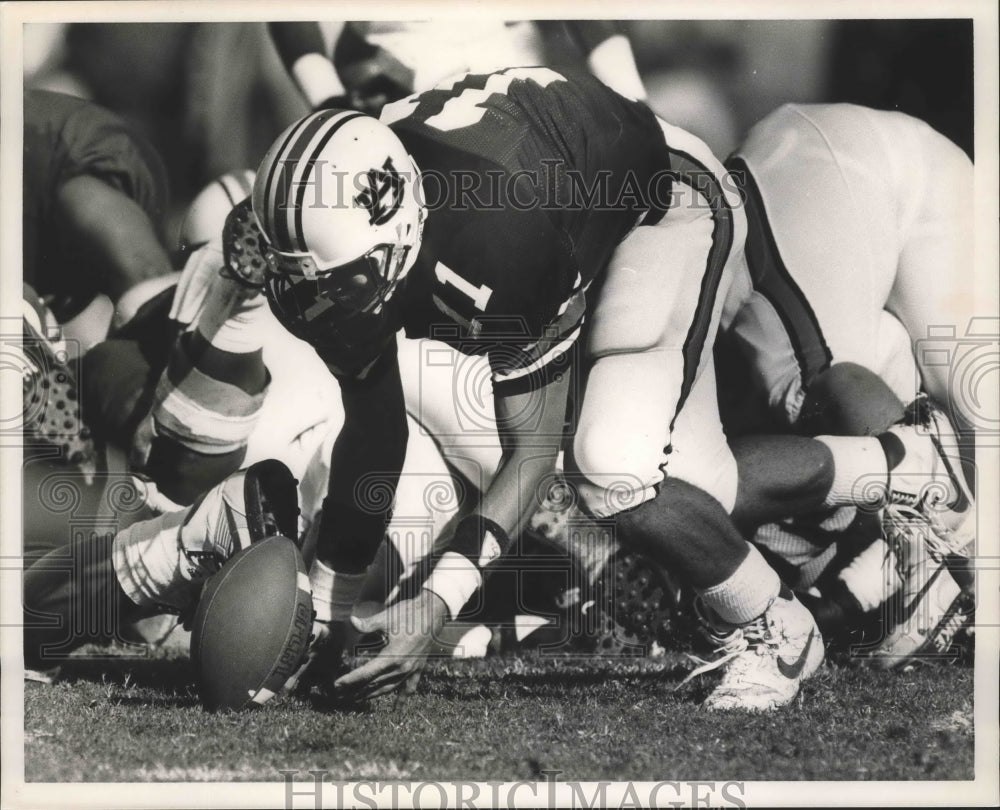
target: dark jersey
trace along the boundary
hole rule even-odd
[[[96,282],[79,271],[79,262],[62,253],[54,212],[56,191],[66,181],[81,175],[92,175],[125,194],[141,206],[158,230],[162,222],[167,204],[166,173],[160,158],[153,148],[134,127],[121,118],[93,103],[63,94],[30,90],[24,96],[24,151],[23,204],[24,278],[46,301],[61,322],[76,314],[97,292]]]
[[[497,389],[524,390],[543,384],[581,331],[587,288],[600,277],[617,245],[641,220],[661,217],[670,197],[669,155],[659,123],[646,107],[623,98],[590,76],[567,77],[546,68],[512,68],[488,75],[469,75],[455,82],[386,106],[382,115],[412,155],[422,174],[423,192],[429,213],[420,254],[399,294],[407,336],[441,339],[467,354],[490,353]]]

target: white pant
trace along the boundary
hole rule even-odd
[[[929,394],[957,414],[968,410],[968,398],[957,397],[950,379],[954,364],[934,362],[942,354],[921,350],[921,342],[940,337],[942,328],[964,336],[973,314],[972,164],[959,148],[922,122],[899,113],[875,111],[851,105],[785,105],[755,126],[729,166],[738,175],[743,161],[758,192],[763,213],[750,202],[747,259],[754,279],[755,293],[734,321],[735,332],[750,351],[772,406],[793,424],[810,381],[832,363],[853,361],[881,375],[903,402],[911,402],[922,380]]]
[[[580,490],[591,513],[606,516],[649,500],[666,474],[692,483],[718,499],[728,511],[735,505],[737,470],[723,433],[718,411],[712,350],[724,305],[730,306],[747,225],[738,198],[721,165],[702,142],[690,134],[661,121],[666,141],[671,150],[671,168],[679,174],[674,183],[674,204],[658,224],[636,228],[615,251],[591,317],[585,356],[589,370],[573,448],[574,463],[587,480]]]

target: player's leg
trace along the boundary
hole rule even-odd
[[[972,432],[980,414],[997,412],[996,392],[988,384],[971,390],[961,384],[970,382],[954,372],[962,368],[965,355],[979,348],[976,333],[975,247],[974,220],[969,204],[974,192],[974,166],[961,149],[921,121],[903,116],[886,116],[880,120],[888,138],[899,145],[897,176],[897,194],[906,204],[900,212],[897,229],[900,246],[898,267],[886,306],[903,324],[914,342],[916,358],[927,393],[945,409],[957,430]],[[985,402],[976,402],[983,395],[991,398]]]
[[[824,503],[833,485],[835,460],[829,446],[810,437],[820,435],[847,437],[875,436],[884,432],[904,417],[904,405],[882,377],[864,366],[846,362],[834,364],[814,377],[803,397],[796,429],[805,435],[747,435],[732,439],[731,447],[740,469],[740,491],[734,510],[734,519],[746,530],[751,530],[760,524],[791,515],[799,515],[834,505]],[[873,456],[872,469],[878,469],[878,456],[874,445],[858,444],[862,452],[869,448]]]
[[[968,618],[958,578],[948,558],[930,553],[931,528],[908,513],[895,520],[888,509],[882,530],[876,520],[857,524],[867,526],[868,540],[847,534],[848,545],[858,547],[852,558],[850,547],[839,548],[836,568],[823,577],[822,599],[806,602],[825,622],[840,621],[839,632],[864,622],[874,627],[873,611],[880,610],[884,636],[867,638],[866,649],[857,651],[879,666],[897,666],[918,656],[939,656]],[[919,381],[907,333],[893,316],[883,311],[879,342],[873,355],[875,372],[853,364],[835,364],[815,378],[806,393],[797,427],[805,432],[841,436],[902,435],[916,452],[906,453],[903,463],[889,471],[891,476],[910,475],[919,487],[929,482],[936,458],[919,454],[921,438],[912,427],[900,426],[906,417],[903,401],[912,401]],[[829,515],[822,512],[809,519],[809,500],[785,501],[803,517],[794,521],[770,522],[756,529],[755,540],[782,559],[814,574],[831,559],[828,548],[813,541],[839,542],[839,528],[850,523],[856,512],[846,506]],[[805,476],[811,467],[807,464],[796,472],[793,464],[809,458],[810,443],[798,437],[777,440],[767,436],[745,436],[733,441],[733,450],[741,466],[741,481],[772,482],[778,490],[797,475]],[[772,453],[776,441],[795,443],[802,449],[798,456]],[[867,509],[873,519],[881,515],[884,503],[876,502]],[[757,503],[759,519],[772,520],[767,506]]]
[[[180,336],[157,384],[149,424],[151,439],[146,467],[150,476],[166,480],[179,460],[185,457],[228,456],[241,463],[250,434],[257,422],[270,379],[263,360],[264,323],[268,314],[263,295],[219,274],[224,262],[221,252],[208,245],[191,257],[174,297],[171,318],[192,325]],[[177,495],[188,498],[204,490],[176,477],[170,484]],[[134,449],[140,456],[144,447],[134,441]]]
[[[616,251],[594,312],[586,350],[590,365],[572,453],[573,466],[584,477],[579,489],[590,512],[598,516],[614,514],[620,542],[640,545],[694,586],[720,626],[726,627],[726,655],[718,663],[728,665],[724,681],[708,700],[709,707],[769,709],[792,700],[802,679],[814,673],[822,661],[822,644],[810,615],[781,585],[776,573],[742,537],[726,512],[735,499],[735,466],[725,444],[718,415],[711,347],[734,271],[727,252],[713,256],[724,223],[714,220],[709,205],[688,186],[679,183],[673,213],[655,226],[637,228]],[[802,664],[787,674],[777,670],[778,653]],[[742,240],[742,218],[735,214],[729,224],[737,244]],[[716,207],[717,218],[731,214]]]
[[[760,380],[771,404],[792,426],[798,423],[804,399],[814,380],[839,362],[872,370],[885,327],[883,308],[893,287],[900,249],[895,181],[878,145],[855,143],[870,111],[845,106],[801,107],[786,105],[757,125],[730,165],[743,190],[749,225],[746,256],[756,289],[731,326]],[[764,462],[745,467],[754,474],[743,477],[736,515],[745,526],[803,511],[852,503],[873,506],[895,492],[918,501],[927,479],[948,478],[928,436],[912,425],[893,429],[896,438],[877,441],[873,438],[822,437],[817,445],[790,436],[758,441],[753,446]],[[902,392],[907,384],[894,381],[894,391]],[[768,454],[781,463],[767,463]]]
[[[146,616],[166,612],[186,613],[196,605],[202,583],[237,551],[272,534],[295,537],[298,511],[294,477],[280,462],[264,461],[232,475],[190,507],[135,523],[117,533],[81,539],[54,551],[34,563],[24,574],[25,658],[28,668],[51,668],[84,642],[116,640],[124,623]]]

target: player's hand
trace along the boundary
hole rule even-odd
[[[381,631],[389,636],[387,645],[373,660],[339,678],[334,684],[334,694],[341,699],[355,701],[373,698],[403,688],[409,693],[415,688],[425,661],[448,617],[447,608],[443,600],[431,591],[422,590],[415,598],[396,603],[385,610],[368,618],[351,618],[355,626],[362,633]]]
[[[314,618],[306,656],[297,671],[289,678],[284,687],[285,691],[292,692],[302,687],[302,691],[307,692],[312,685],[329,684],[344,668],[342,661],[344,644],[349,629],[343,621],[326,622]]]

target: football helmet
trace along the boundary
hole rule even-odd
[[[377,312],[415,262],[420,243],[425,213],[417,192],[417,167],[393,131],[372,117],[353,111],[319,110],[295,123],[280,136],[265,155],[257,173],[252,196],[252,209],[264,239],[262,246],[269,275],[303,278],[316,282],[318,296],[344,315]]]

